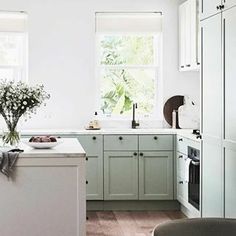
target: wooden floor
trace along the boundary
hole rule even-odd
[[[152,229],[158,224],[176,219],[186,218],[181,212],[175,211],[161,211],[155,212],[151,211],[147,212],[131,212],[127,211],[123,212],[114,212],[108,211],[110,212],[87,212],[87,216],[90,218],[87,221],[87,236],[151,236]]]

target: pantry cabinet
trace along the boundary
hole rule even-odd
[[[235,82],[236,69],[235,65],[236,51],[236,30],[235,26],[236,18],[236,6],[222,13],[223,19],[223,37],[224,41],[223,46],[223,55],[224,61],[223,66],[224,76],[223,78],[225,86],[224,95],[224,108],[225,112],[224,117],[225,117],[224,130],[223,144],[225,157],[225,217],[230,218],[236,218],[236,203],[235,199],[236,189],[235,185],[236,177],[235,171],[236,161],[236,127],[235,123],[236,115],[235,102],[236,98],[235,94],[236,80]]]
[[[198,0],[188,0],[186,1],[180,5],[179,10],[179,67],[180,71],[184,71],[199,70],[200,61],[199,48],[199,16],[198,12],[199,12]]]
[[[235,127],[236,111],[234,101],[236,100],[235,91],[235,76],[236,72],[234,60],[236,56],[236,31],[235,27],[236,17],[236,6],[232,7],[235,1],[223,1],[224,4],[229,4],[226,11],[223,9],[220,14],[217,14],[202,21],[202,58],[203,62],[202,67],[202,125],[201,129],[203,134],[202,151],[202,216],[207,217],[221,217],[236,218],[236,210],[234,197],[236,190],[234,183],[236,177],[234,172],[236,147],[236,136]],[[211,1],[204,0],[203,6]]]

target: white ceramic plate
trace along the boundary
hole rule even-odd
[[[33,148],[38,149],[50,149],[54,147],[55,147],[63,142],[62,140],[58,140],[57,138],[57,142],[28,142],[30,141],[23,142],[27,145]]]

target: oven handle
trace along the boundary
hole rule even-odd
[[[199,166],[200,164],[200,162],[196,162],[192,160],[191,163],[192,164],[195,166]]]

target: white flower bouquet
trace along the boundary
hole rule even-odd
[[[50,99],[50,95],[44,90],[44,85],[31,86],[22,82],[18,82],[2,80],[0,82],[0,113],[3,117],[7,125],[8,132],[4,132],[2,137],[4,144],[9,144],[16,147],[20,140],[19,132],[17,132],[17,126],[19,119],[23,116],[30,118],[31,113],[36,113],[36,109],[42,105],[46,99]]]

